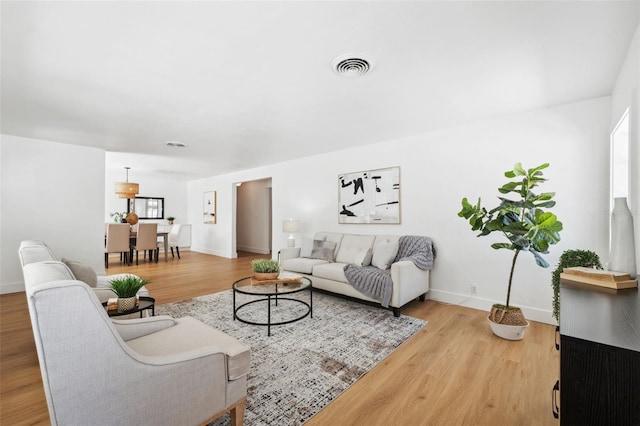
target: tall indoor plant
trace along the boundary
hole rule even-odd
[[[562,224],[553,213],[543,210],[555,207],[554,192],[533,193],[533,189],[545,181],[542,170],[548,167],[548,162],[525,171],[520,162],[504,174],[510,181],[498,189],[500,194],[511,195],[513,199],[498,196],[500,203],[489,211],[482,206],[480,197],[474,206],[465,197],[462,201],[462,209],[457,215],[469,221],[472,231],[479,231],[478,236],[486,236],[497,231],[509,242],[494,243],[490,246],[495,249],[506,249],[513,252],[505,305],[494,304],[490,316],[490,321],[497,324],[520,326],[527,326],[528,324],[520,309],[510,305],[510,298],[515,266],[519,255],[523,251],[531,253],[539,266],[547,268],[550,264],[540,255],[548,252],[548,247],[560,241],[559,233],[562,229]],[[509,337],[501,335],[503,337],[518,339],[522,338],[523,332]],[[492,326],[494,333],[500,328]]]

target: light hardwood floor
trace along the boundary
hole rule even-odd
[[[551,389],[558,376],[559,357],[554,347],[554,327],[532,322],[523,341],[509,342],[493,336],[486,322],[486,312],[428,301],[424,302],[414,301],[403,309],[402,313],[430,321],[423,329],[308,422],[309,426],[332,425],[557,425],[551,413]],[[24,293],[0,295],[0,425],[41,425],[50,424]],[[113,260],[107,273],[131,272],[152,280],[148,289],[159,305],[228,289],[233,281],[251,273],[250,259],[264,256],[242,253],[238,259],[228,259],[186,251],[180,260],[169,255],[169,262],[143,263],[136,267],[120,266],[119,262]]]

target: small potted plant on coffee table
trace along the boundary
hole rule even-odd
[[[110,280],[110,288],[115,293],[118,298],[117,303],[117,308],[118,312],[126,312],[135,309],[136,305],[136,297],[137,293],[142,287],[151,281],[132,275],[125,275],[127,276],[116,278]]]
[[[254,274],[254,278],[257,280],[272,280],[277,278],[279,274],[280,268],[278,261],[271,259],[254,259],[251,263]]]

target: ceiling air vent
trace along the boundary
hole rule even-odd
[[[365,59],[360,55],[347,54],[349,55],[343,55],[337,58],[333,62],[333,70],[339,75],[347,77],[353,77],[362,76],[369,72],[373,68],[373,63],[371,60]]]

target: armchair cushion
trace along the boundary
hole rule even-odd
[[[93,268],[89,265],[81,262],[68,259],[62,257],[62,262],[66,264],[69,268],[77,280],[84,282],[91,287],[95,288],[97,285],[97,275]]]
[[[207,356],[214,353],[225,353],[228,380],[234,380],[246,375],[250,366],[250,348],[231,337],[191,317],[183,317],[175,320],[176,325],[143,337],[128,341],[127,344],[140,355],[152,356],[157,359],[165,358],[164,362],[181,362],[182,358],[189,359]]]

